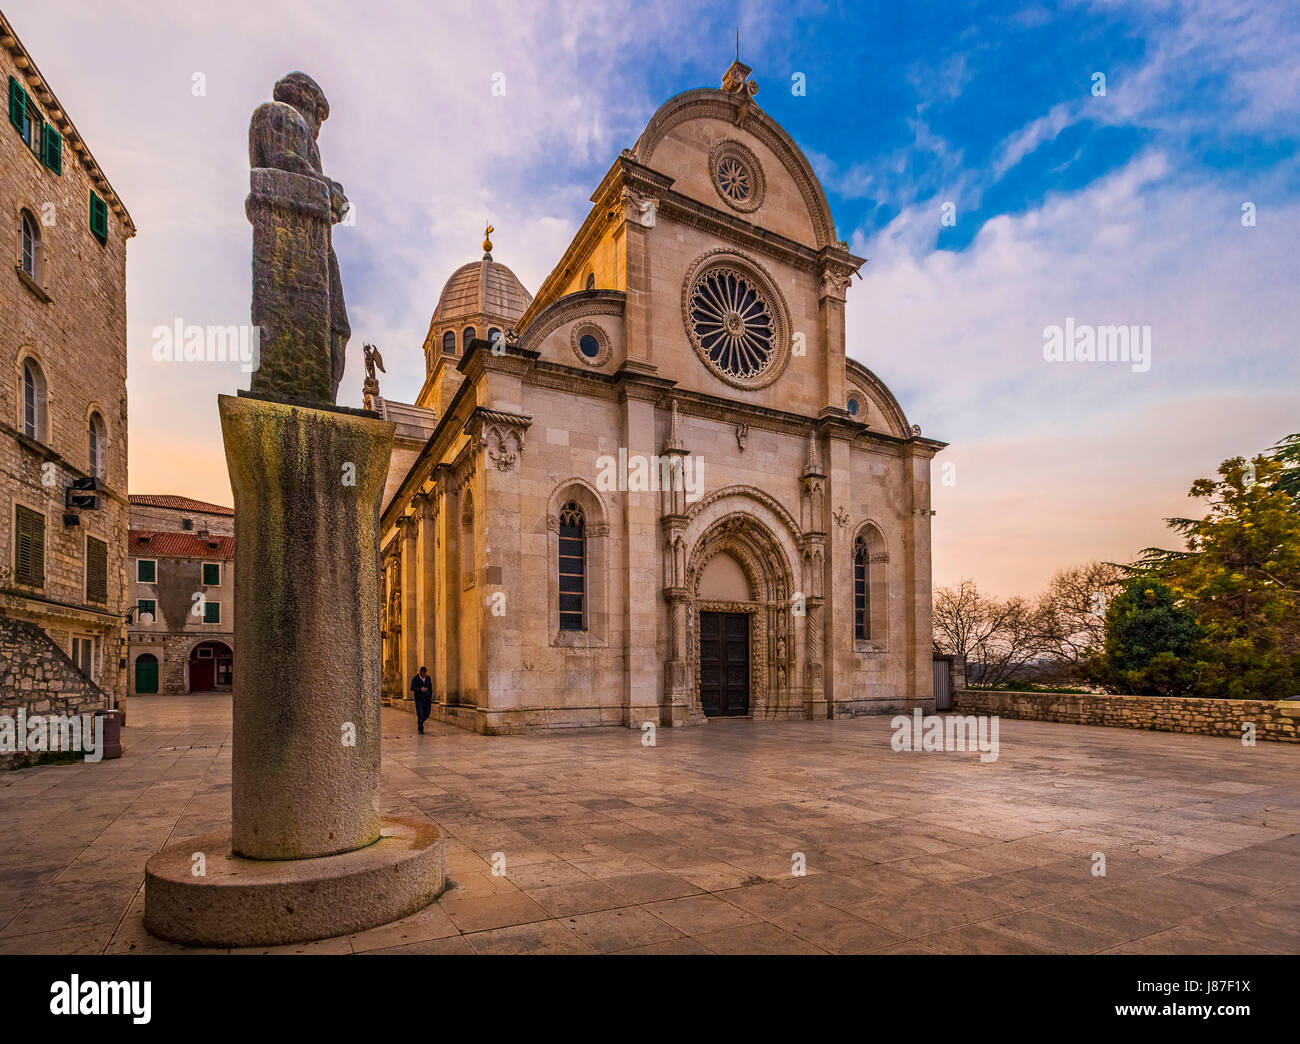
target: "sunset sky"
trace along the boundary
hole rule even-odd
[[[1289,0],[1255,3],[879,4],[369,3],[228,0],[220,5],[6,0],[5,11],[130,211],[140,233],[128,246],[130,490],[231,502],[214,398],[248,384],[236,365],[159,365],[150,356],[155,326],[248,322],[250,229],[246,219],[248,118],[281,74],[300,67],[321,82],[333,109],[319,139],[326,171],[346,187],[358,220],[334,234],[354,333],[340,401],[360,404],[362,340],[382,347],[385,395],[411,401],[423,377],[422,341],[442,284],[455,267],[479,256],[484,222],[496,225],[494,255],[535,292],[586,214],[596,182],[664,100],[685,89],[716,85],[739,44],[760,88],[757,100],[802,146],[822,180],[842,239],[869,261],[847,296],[848,351],[884,379],[925,434],[952,444],[934,462],[934,574],[941,585],[969,576],[993,594],[1035,594],[1058,568],[1094,558],[1122,560],[1168,537],[1161,518],[1194,511],[1185,490],[1227,456],[1256,453],[1300,428],[1300,6]],[[1152,365],[1044,361],[1044,327],[1075,325],[1150,327]],[[506,73],[506,97],[491,94],[496,72]],[[790,90],[796,72],[806,78],[806,96]]]

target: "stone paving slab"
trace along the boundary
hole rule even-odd
[[[409,714],[384,710],[384,814],[430,817],[447,834],[448,891],[438,903],[401,921],[352,936],[248,953],[1294,953],[1300,950],[1300,749],[1274,743],[1248,748],[1231,739],[1003,719],[999,760],[981,764],[977,754],[893,752],[888,717],[829,722],[746,723],[658,731],[656,747],[644,747],[640,731],[606,729],[488,738],[430,722],[420,737]],[[168,843],[224,828],[230,817],[230,698],[207,696],[133,698],[120,761],[32,768],[0,774],[0,953],[199,953],[154,939],[143,928],[143,863]],[[1105,857],[1105,877],[1093,874],[1098,854]],[[791,873],[801,852],[807,874]]]

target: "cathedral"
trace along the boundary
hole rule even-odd
[[[864,262],[839,241],[823,190],[800,147],[757,105],[749,68],[737,60],[717,88],[686,91],[665,103],[595,187],[590,213],[534,296],[491,251],[451,274],[434,311],[423,347],[427,376],[413,404],[387,400],[367,381],[367,404],[397,426],[381,523],[383,682],[386,703],[410,706],[410,679],[424,665],[433,679],[434,718],[490,735],[579,726],[687,726],[717,718],[822,719],[932,707],[930,461],[945,444],[922,436],[881,380],[846,353],[845,293]]]

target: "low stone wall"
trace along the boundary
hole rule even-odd
[[[1009,718],[1226,736],[1241,739],[1245,722],[1254,724],[1256,738],[1300,743],[1300,703],[1247,700],[1142,697],[1127,695],[1036,693],[963,689],[954,694],[954,712],[993,715]]]
[[[20,707],[29,715],[76,715],[108,708],[108,694],[84,676],[63,650],[39,627],[30,622],[0,615],[0,715],[16,719]],[[33,754],[0,752],[0,767],[6,768],[36,760]]]

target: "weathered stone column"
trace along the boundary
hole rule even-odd
[[[394,431],[392,423],[337,412],[307,409],[251,399],[220,396],[219,407],[235,503],[235,642],[240,651],[234,667],[232,796],[234,853],[256,859],[297,859],[346,851],[371,844],[379,835],[379,649],[377,613],[357,608],[377,609],[379,596],[378,513]],[[344,742],[350,730],[356,745]]]

